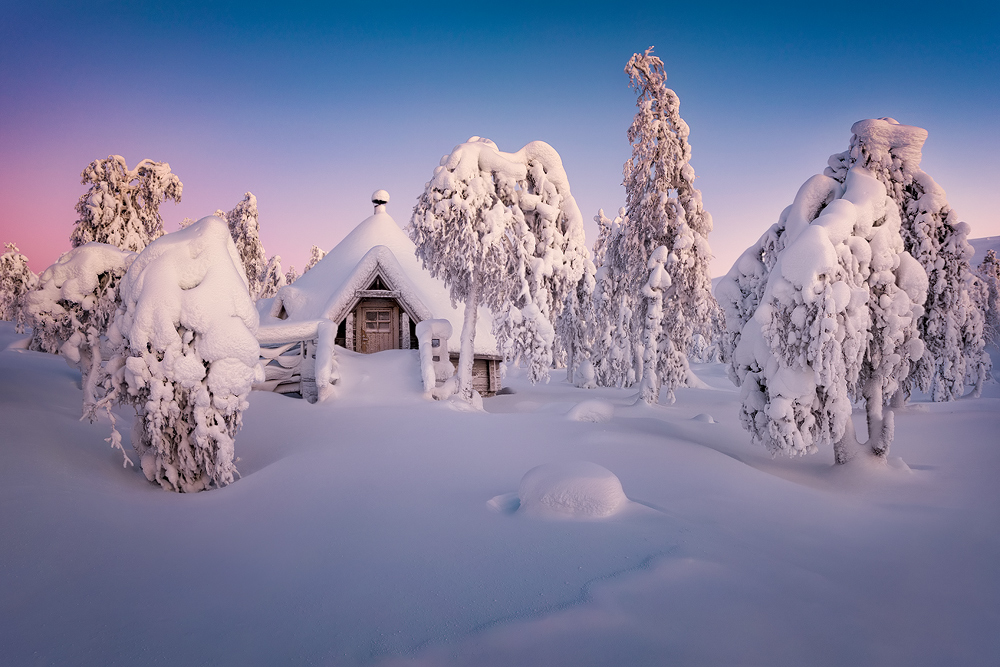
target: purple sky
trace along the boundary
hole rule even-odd
[[[751,3],[609,3],[598,9],[575,3],[532,8],[498,4],[493,12],[447,1],[419,7],[385,4],[371,10],[361,5],[220,3],[206,9],[195,3],[23,3],[0,1],[0,242],[16,241],[37,273],[68,249],[83,168],[93,159],[121,153],[130,166],[145,158],[168,162],[184,184],[183,202],[160,208],[169,232],[183,219],[232,208],[247,190],[258,197],[262,240],[267,251],[302,269],[312,243],[329,250],[371,211],[369,193],[382,187],[391,193],[389,211],[402,226],[440,157],[473,134],[488,137],[508,152],[536,139],[548,142],[561,154],[592,243],[599,206],[610,215],[625,202],[620,171],[630,152],[626,136],[636,102],[622,69],[632,53],[655,44],[689,125],[698,186],[715,221],[713,274],[719,275],[773,222],[808,177],[823,170],[829,154],[845,150],[853,121],[886,115],[930,131],[922,166],[947,190],[951,204],[979,237],[1000,234],[995,195],[999,181],[1000,13],[991,3],[908,3],[904,6],[783,3],[755,6]]]

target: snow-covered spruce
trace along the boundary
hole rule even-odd
[[[68,251],[41,274],[37,289],[28,295],[24,310],[32,329],[32,337],[28,347],[33,350],[61,354],[70,365],[81,370],[84,412],[90,411],[103,392],[102,362],[111,354],[106,335],[111,321],[120,305],[119,287],[123,277],[137,255],[107,244],[89,243]]]
[[[637,293],[632,292],[628,280],[628,263],[621,249],[628,220],[623,207],[613,221],[608,219],[601,209],[595,219],[599,228],[599,235],[594,247],[594,257],[598,266],[591,304],[591,355],[595,383],[600,386],[611,387],[632,386],[636,380],[631,328]]]
[[[689,373],[687,355],[692,351],[695,335],[703,354],[706,340],[713,341],[717,336],[717,305],[712,295],[709,268],[711,253],[707,238],[712,228],[712,217],[703,209],[700,191],[694,187],[695,173],[690,164],[691,148],[688,142],[689,128],[679,114],[679,98],[667,85],[662,61],[652,54],[652,47],[642,54],[634,54],[624,69],[638,93],[638,111],[628,132],[633,154],[623,168],[628,222],[620,249],[621,257],[606,259],[624,264],[630,291],[636,294],[648,280],[648,262],[658,247],[666,247],[668,255],[664,265],[671,278],[671,286],[664,294],[664,307],[655,350],[652,354],[669,400],[673,401],[674,389],[686,383]],[[637,377],[642,377],[649,341],[646,335],[647,308],[654,305],[648,299],[636,302],[630,339],[636,351]],[[669,338],[670,345],[657,342],[664,337]],[[644,396],[647,401],[653,394],[646,392]],[[661,349],[667,356],[661,360]],[[667,352],[671,347],[679,353]]]
[[[881,181],[899,208],[905,249],[924,267],[930,281],[924,311],[919,323],[920,334],[925,346],[925,354],[914,362],[914,368],[904,388],[908,394],[913,385],[929,393],[934,401],[953,400],[963,394],[968,383],[974,386],[973,393],[978,396],[990,369],[990,360],[984,349],[983,314],[976,304],[974,278],[970,266],[973,250],[967,240],[970,227],[960,220],[948,204],[945,192],[930,176],[920,169],[921,151],[928,134],[924,129],[900,124],[892,118],[862,120],[853,125],[849,150],[832,156],[825,174],[843,183],[849,169],[857,164],[866,167]]]
[[[908,374],[911,362],[924,354],[917,327],[927,289],[927,277],[920,264],[903,249],[898,208],[882,183],[860,164],[854,164],[844,176],[843,184],[827,176],[815,176],[802,186],[792,206],[781,215],[781,242],[765,279],[761,248],[769,243],[769,235],[742,256],[719,289],[727,308],[727,323],[735,327],[744,322],[732,354],[732,365],[741,389],[741,420],[746,428],[773,453],[800,454],[814,452],[821,444],[833,444],[836,463],[845,463],[864,450],[884,461],[893,437],[893,413],[885,407]],[[866,405],[868,442],[859,445],[851,417],[853,399]]]
[[[257,337],[258,315],[249,294],[242,264],[226,223],[211,215],[182,230],[166,235],[150,244],[133,262],[120,286],[121,305],[108,331],[114,354],[107,364],[109,393],[103,404],[113,401],[134,405],[139,416],[132,437],[147,479],[171,491],[190,492],[226,485],[235,479],[234,440],[254,377],[260,375]]]
[[[285,274],[282,270],[280,255],[274,255],[268,261],[260,275],[260,288],[258,293],[256,294],[255,299],[263,299],[270,298],[276,295],[279,289],[283,287],[287,284],[287,279]]]
[[[310,251],[310,258],[303,271],[303,274],[307,272],[315,266],[320,261],[328,254],[318,246],[312,244]]]
[[[663,332],[664,308],[664,294],[671,286],[672,280],[664,265],[669,261],[669,250],[663,245],[654,250],[647,264],[649,276],[641,291],[644,301],[645,319],[643,329],[642,347],[643,351],[642,378],[640,389],[640,398],[647,403],[654,404],[658,402],[661,386],[674,387],[682,385],[685,381],[686,358],[675,348],[671,338]]]
[[[79,216],[69,240],[74,248],[90,242],[106,243],[127,251],[139,252],[152,241],[163,234],[162,218],[159,213],[159,205],[168,199],[180,203],[183,186],[178,177],[170,171],[169,163],[144,159],[131,171],[122,156],[114,155],[96,160],[87,166],[81,174],[82,182],[91,186],[79,200],[75,208]]]
[[[285,272],[284,276],[286,285],[289,285],[295,282],[300,276],[294,265],[290,265],[289,269]]]
[[[6,243],[4,253],[0,257],[0,319],[15,322],[17,333],[23,333],[25,320],[24,304],[26,296],[35,288],[37,281],[37,276],[29,269],[27,257],[21,253],[14,243]]]
[[[224,214],[220,211],[215,214],[226,221],[240,257],[248,281],[249,293],[256,298],[261,290],[268,266],[263,245],[259,237],[259,217],[256,197],[248,191],[242,200],[230,211]]]
[[[990,248],[977,269],[977,273],[982,285],[983,310],[985,314],[985,326],[984,335],[987,341],[995,343],[1000,339],[1000,263],[994,250]]]
[[[569,298],[585,275],[590,256],[585,246],[581,217],[557,152],[544,142],[531,142],[516,153],[502,153],[491,140],[474,137],[443,157],[414,209],[409,228],[419,258],[432,275],[447,284],[453,303],[465,302],[465,309],[458,374],[459,394],[465,401],[472,398],[471,378],[473,343],[478,305],[484,304],[495,313],[494,330],[506,358],[526,364],[531,381],[547,379],[556,346],[556,326]]]

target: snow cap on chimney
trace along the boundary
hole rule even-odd
[[[374,192],[372,195],[371,201],[375,206],[375,213],[385,213],[385,204],[389,202],[390,198],[389,194],[385,189],[381,189]]]

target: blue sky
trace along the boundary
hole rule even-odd
[[[473,9],[462,3],[407,4],[253,3],[3,3],[0,51],[0,241],[16,241],[38,272],[68,248],[81,169],[93,159],[121,153],[131,165],[144,158],[167,161],[185,184],[183,202],[161,207],[168,231],[183,219],[231,208],[248,189],[258,196],[264,247],[301,269],[312,243],[328,250],[370,212],[369,193],[381,187],[391,192],[390,213],[403,225],[440,156],[472,135],[487,136],[508,152],[539,138],[560,151],[591,240],[598,206],[610,214],[625,202],[620,176],[635,99],[622,69],[632,53],[655,44],[689,125],[697,183],[715,220],[713,273],[720,274],[774,220],[809,176],[822,170],[829,154],[845,150],[853,121],[885,115],[929,130],[923,167],[947,190],[951,204],[979,237],[1000,234],[993,192],[1000,181],[998,115],[1000,94],[1000,12],[989,3],[910,3],[905,6],[828,4],[640,3],[509,5]]]

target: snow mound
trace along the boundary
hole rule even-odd
[[[718,423],[712,416],[706,413],[701,413],[693,417],[692,416],[692,421],[707,423]]]
[[[573,421],[602,423],[610,421],[614,413],[614,406],[609,402],[595,399],[583,401],[571,409],[567,415],[567,419]]]
[[[528,471],[521,480],[518,491],[520,506],[518,511],[533,516],[551,518],[602,518],[612,516],[627,506],[629,502],[616,475],[607,469],[592,462],[575,461],[540,465]]]

